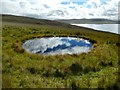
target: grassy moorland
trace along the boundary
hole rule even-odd
[[[118,40],[118,35],[116,34],[109,33],[97,31],[95,31],[91,29],[83,28],[75,26],[72,26],[68,24],[50,21],[38,20],[28,18],[9,16],[3,16],[2,37],[2,74],[3,72],[2,80],[2,84],[3,88],[78,88],[76,89],[83,88],[107,88],[105,89],[119,88],[118,73],[118,47],[120,46],[120,42]],[[38,54],[32,54],[25,51],[22,47],[23,42],[29,39],[34,38],[45,37],[49,37],[51,36],[69,36],[80,37],[88,39],[93,43],[94,47],[89,53],[83,53],[79,55],[74,54],[72,55],[67,55],[69,54],[64,55],[46,56]],[[29,19],[29,23],[25,21]],[[51,24],[54,23],[56,24]]]

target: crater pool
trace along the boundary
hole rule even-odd
[[[50,55],[63,54],[61,55],[66,54],[76,54],[85,53],[89,52],[92,48],[92,43],[87,40],[81,38],[69,37],[46,37],[42,38],[38,38],[25,41],[22,46],[27,52],[38,54]]]

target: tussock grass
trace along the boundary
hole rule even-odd
[[[118,79],[117,75],[118,71],[118,47],[120,42],[118,40],[118,35],[116,34],[100,32],[82,28],[66,26],[62,27],[58,26],[42,25],[38,25],[13,23],[3,22],[2,35],[2,47],[3,53],[2,51],[3,75],[3,88],[9,88],[7,87],[14,88],[65,88],[109,88],[119,88],[117,80]],[[63,55],[48,56],[33,54],[29,53],[24,50],[23,51],[22,45],[26,40],[34,38],[47,37],[51,37],[54,36],[68,36],[81,37],[87,39],[89,39],[93,44],[94,48],[88,53],[83,53],[79,55],[74,54],[72,55],[67,55],[69,54]]]

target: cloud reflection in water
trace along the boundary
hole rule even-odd
[[[26,41],[23,45],[23,48],[28,52],[39,54],[51,55],[62,54],[79,54],[84,52],[86,53],[90,51],[92,47],[92,45],[88,40],[80,39],[82,38],[67,37],[51,37],[47,38],[39,38],[31,40]]]

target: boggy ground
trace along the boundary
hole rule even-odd
[[[3,20],[2,35],[2,84],[3,88],[78,88],[76,89],[83,88],[105,88],[107,89],[118,88],[120,84],[119,85],[118,78],[118,47],[120,46],[120,42],[118,40],[118,35],[116,34],[102,32],[96,31],[89,29],[84,28],[80,28],[73,26],[59,26],[43,25],[31,24],[12,22],[4,22]],[[47,56],[35,54],[32,54],[27,52],[22,49],[22,44],[27,40],[32,38],[45,37],[49,37],[52,36],[67,36],[82,37],[86,39],[89,39],[93,44],[94,48],[88,53],[83,53],[79,55],[74,54],[72,55],[67,55],[69,54],[63,55]]]

